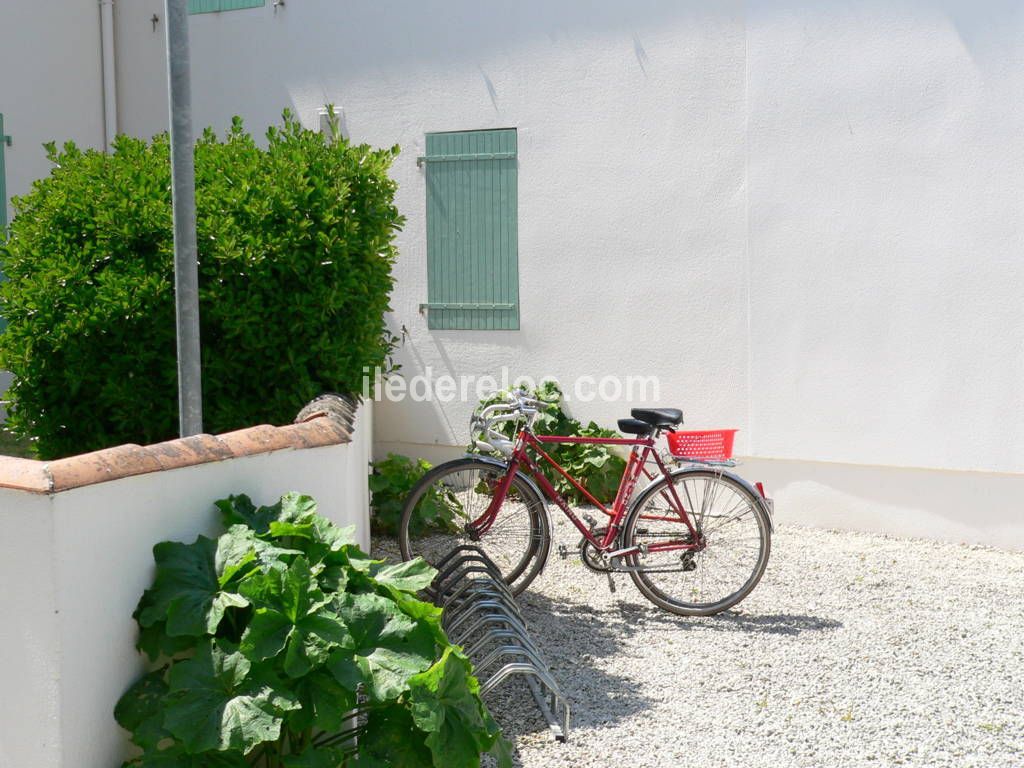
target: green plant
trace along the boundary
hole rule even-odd
[[[392,239],[404,221],[392,202],[397,185],[387,175],[398,148],[377,150],[305,129],[286,111],[283,126],[268,129],[266,148],[258,146],[237,117],[222,141],[209,128],[196,145],[196,194],[205,429],[215,433],[259,423],[288,423],[299,405],[326,391],[360,392],[364,367],[387,366],[395,340],[384,325],[396,251]],[[48,145],[51,175],[35,183],[30,193],[13,201],[16,212],[7,242],[0,245],[0,267],[8,278],[0,292],[8,327],[0,339],[0,365],[17,377],[9,393],[10,424],[18,434],[37,438],[38,454],[50,458],[126,442],[150,443],[176,436],[177,414],[173,254],[168,137],[160,134],[150,142],[120,136],[109,153]]]
[[[568,473],[581,482],[588,491],[600,502],[609,503],[613,501],[626,465],[625,460],[608,445],[564,444],[551,447],[548,452]],[[562,407],[563,394],[557,384],[551,381],[544,381],[530,394],[545,403],[533,425],[538,434],[568,436],[621,437],[617,432],[600,427],[592,421],[585,425],[567,415]],[[586,500],[566,478],[542,461],[540,466],[546,477],[567,500],[578,503]],[[507,392],[500,392],[480,402],[481,407],[505,400]],[[499,430],[511,438],[516,427],[512,421],[500,425]]]
[[[156,666],[125,693],[116,706],[115,717],[142,752],[124,765],[133,768],[233,768],[240,765],[273,768],[365,768],[383,766],[479,766],[481,752],[494,751],[503,765],[509,765],[508,746],[482,703],[469,660],[448,641],[440,625],[440,609],[413,596],[430,582],[435,572],[421,560],[389,565],[369,558],[352,542],[350,529],[340,529],[317,513],[314,500],[290,493],[271,506],[257,507],[244,495],[216,502],[228,531],[215,540],[201,536],[192,544],[164,542],[155,546],[156,574],[152,587],[144,593],[134,614],[140,630],[138,646]]]
[[[425,459],[414,459],[389,452],[385,459],[373,463],[373,472],[369,478],[369,488],[371,493],[372,525],[375,533],[388,536],[397,536],[404,504],[413,488],[432,467]],[[451,527],[458,509],[458,500],[453,495],[431,488],[417,507],[419,515],[410,526],[411,533],[416,536],[428,529],[447,529]]]

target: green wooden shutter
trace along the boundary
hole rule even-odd
[[[514,330],[519,328],[518,250],[517,231],[517,138],[515,129],[430,133],[426,138],[426,156],[420,159],[425,166],[427,195],[428,327],[432,329]]]
[[[189,14],[197,14],[226,11],[265,6],[265,0],[189,0],[188,7]]]

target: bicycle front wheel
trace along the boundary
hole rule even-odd
[[[770,551],[770,521],[762,504],[740,481],[726,474],[708,469],[684,469],[654,483],[642,492],[627,515],[623,531],[624,546],[639,546],[639,552],[625,558],[634,582],[641,593],[658,606],[675,614],[691,616],[713,615],[736,605],[754,589],[765,571]],[[671,547],[673,543],[689,543],[692,535],[678,513],[677,500],[685,510],[704,545],[695,552]]]
[[[417,556],[434,565],[456,546],[469,543],[480,547],[494,562],[514,595],[524,590],[539,573],[546,559],[550,545],[550,533],[543,501],[524,477],[515,476],[502,505],[489,525],[477,525],[490,507],[494,492],[508,470],[502,465],[472,457],[467,457],[439,465],[425,475],[412,491],[404,506],[399,532],[399,544],[403,558],[407,560]]]

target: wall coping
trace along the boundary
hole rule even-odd
[[[45,461],[5,456],[0,456],[0,487],[40,494],[52,494],[133,476],[290,449],[295,450],[350,443],[357,402],[335,395],[329,395],[314,400],[301,410],[294,424],[283,426],[259,425],[219,435],[202,434],[145,446],[127,444],[52,461]]]

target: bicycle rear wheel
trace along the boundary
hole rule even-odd
[[[473,457],[468,457],[439,465],[425,475],[410,493],[404,507],[399,530],[399,544],[403,558],[407,560],[417,556],[434,565],[457,545],[472,544],[482,548],[499,569],[513,593],[518,594],[530,584],[544,566],[550,546],[550,533],[543,501],[524,477],[516,474],[506,496],[492,523],[481,531],[471,524],[479,520],[490,506],[494,491],[506,473],[505,466]]]
[[[737,604],[753,590],[765,571],[770,551],[770,520],[760,501],[735,477],[709,469],[687,470],[672,473],[671,481],[676,497],[671,494],[668,479],[661,479],[643,491],[628,514],[623,529],[623,546],[640,546],[640,552],[626,558],[627,565],[637,569],[629,573],[640,592],[661,608],[680,615],[705,616],[716,614]],[[682,503],[705,546],[698,551],[673,550],[651,552],[649,547],[674,541],[690,542],[691,533],[676,512],[675,497]]]

